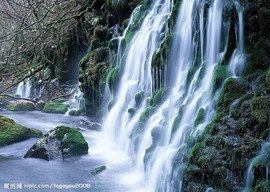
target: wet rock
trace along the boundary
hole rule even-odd
[[[58,113],[63,114],[67,112],[68,110],[68,105],[61,103],[53,102],[51,103],[47,103],[44,107],[42,111],[46,113]]]
[[[27,158],[38,158],[46,160],[60,159],[64,159],[69,157],[83,155],[88,153],[88,145],[83,136],[79,131],[72,128],[67,127],[63,126],[60,126],[55,128],[50,131],[35,143],[31,148],[25,155],[24,157]]]
[[[15,122],[11,119],[7,117],[0,115],[0,147],[18,142],[31,138],[41,137],[42,136],[42,132],[38,130],[34,129],[27,128]]]
[[[91,174],[94,176],[95,176],[102,172],[106,169],[107,169],[107,167],[103,165],[103,166],[96,167],[92,172],[91,170]]]
[[[35,110],[35,106],[33,102],[28,101],[24,101],[22,100],[20,101],[16,101],[9,104],[6,108],[11,111],[31,111]]]

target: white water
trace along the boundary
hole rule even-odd
[[[169,0],[158,0],[153,2],[149,11],[145,17],[138,31],[134,35],[131,41],[127,46],[128,51],[124,61],[122,61],[122,76],[118,86],[118,90],[114,98],[116,102],[108,114],[104,123],[104,128],[103,132],[105,136],[106,143],[102,143],[100,148],[106,149],[110,155],[110,151],[122,151],[122,154],[117,157],[123,156],[123,150],[126,154],[124,156],[128,157],[130,143],[129,136],[135,124],[143,111],[146,102],[144,101],[141,107],[139,107],[136,115],[131,119],[127,109],[137,106],[136,105],[134,98],[137,93],[144,92],[144,98],[150,97],[152,93],[152,85],[151,62],[154,51],[158,48],[159,44],[165,37],[167,30],[167,20],[171,11],[172,2]],[[128,185],[131,185],[130,181],[136,183],[142,179],[138,170],[139,174],[135,173],[128,176],[129,177],[124,176],[121,180]]]
[[[130,156],[130,160],[137,171],[132,176],[128,175],[124,176],[128,181],[137,178],[135,183],[141,182],[141,187],[136,186],[136,190],[153,192],[158,191],[181,191],[183,175],[185,168],[185,158],[187,146],[186,139],[190,137],[194,138],[203,131],[206,126],[212,119],[215,113],[215,105],[219,92],[212,94],[212,84],[216,68],[221,62],[226,52],[229,33],[230,21],[224,20],[222,13],[227,7],[222,0],[214,0],[208,9],[205,9],[205,1],[183,0],[180,9],[168,65],[171,69],[167,75],[171,77],[169,85],[170,89],[163,102],[156,110],[143,127],[137,123],[147,106],[148,100],[152,93],[151,59],[153,53],[164,36],[162,29],[170,13],[171,1],[155,1],[140,28],[135,34],[127,49],[127,56],[123,66],[122,76],[118,86],[118,91],[115,96],[116,102],[105,119],[103,132],[106,143],[100,144],[108,151],[121,151]],[[136,106],[134,96],[143,90],[145,98],[140,107]],[[195,127],[194,122],[200,109],[204,109],[204,120]],[[232,77],[239,73],[239,63],[235,62],[229,66],[233,68]],[[243,50],[239,44],[243,42],[242,28],[240,23],[237,45]],[[128,112],[128,108],[135,108],[136,112],[132,117]],[[137,135],[138,124],[141,131]],[[177,117],[180,121],[175,124]],[[180,108],[182,113],[178,114]],[[231,61],[236,56],[233,55]],[[235,3],[236,7],[240,4]]]
[[[28,98],[30,97],[32,84],[30,81],[23,81],[21,82],[20,82],[17,88],[16,93],[18,96],[19,94],[21,98]]]
[[[246,62],[246,56],[244,48],[244,32],[243,15],[243,11],[241,6],[238,1],[234,1],[235,6],[238,14],[238,25],[235,26],[236,30],[237,38],[237,46],[233,53],[232,57],[229,64],[229,70],[231,74],[231,76],[236,77],[242,75],[243,69]]]
[[[72,99],[69,103],[69,108],[67,112],[65,113],[68,115],[70,111],[75,110],[79,110],[83,109],[85,104],[84,101],[83,92],[81,91],[79,85],[81,84],[78,84],[75,89],[76,89],[75,93]]]
[[[171,9],[171,1],[158,0],[154,2],[151,8],[145,18],[139,30],[134,35],[130,43],[127,47],[128,51],[126,58],[123,65],[123,75],[120,81],[118,91],[115,97],[117,100],[115,104],[107,116],[106,120],[104,123],[105,130],[104,131],[113,142],[117,141],[117,146],[123,150],[127,150],[128,145],[128,137],[131,131],[125,129],[126,125],[130,119],[129,120],[128,108],[135,107],[134,95],[143,90],[146,97],[151,96],[152,92],[151,60],[154,52],[157,48],[160,41],[165,37],[167,20]]]
[[[268,175],[270,163],[270,153],[269,149],[270,145],[270,142],[265,142],[262,146],[260,151],[257,155],[257,156],[252,159],[249,164],[246,172],[245,185],[243,192],[251,192],[254,180],[254,173],[253,166],[257,164],[264,165],[266,169],[265,181],[268,182]]]

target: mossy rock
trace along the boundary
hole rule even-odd
[[[82,114],[82,110],[71,110],[71,112],[70,110],[68,114],[71,116],[78,116]]]
[[[58,158],[64,159],[69,157],[83,155],[88,153],[88,145],[83,136],[78,130],[69,127],[63,126],[59,126],[51,130],[35,143],[24,156],[26,158],[39,158],[47,160],[60,159]]]
[[[194,122],[194,126],[196,126],[202,123],[205,118],[205,109],[204,108],[200,108],[197,114],[196,118]]]
[[[36,110],[42,111],[44,107],[46,104],[47,103],[41,102],[40,102],[36,104],[35,107]]]
[[[230,104],[234,101],[239,98],[247,92],[249,88],[248,84],[243,80],[239,79],[230,78],[226,80],[224,86],[223,85],[223,90],[219,98],[218,103],[218,110],[225,109],[229,109]]]
[[[164,88],[159,90],[154,91],[154,92],[150,100],[150,106],[154,107],[161,102],[161,101],[163,97],[167,92],[167,90],[168,89]]]
[[[31,138],[35,138],[40,137],[42,136],[42,132],[38,130],[34,129],[27,128],[15,122],[11,119],[7,117],[0,115],[0,147],[18,142]]]
[[[228,75],[227,69],[227,65],[218,65],[215,71],[213,79],[213,93],[214,93],[220,88],[227,77]]]
[[[263,96],[259,97],[255,97],[252,101],[251,104],[252,112],[252,116],[260,123],[266,123],[268,121],[270,113],[270,97],[268,96]]]
[[[111,91],[115,89],[114,88],[116,87],[116,82],[118,81],[121,68],[120,66],[116,66],[110,70],[108,74],[108,84]]]
[[[46,113],[58,113],[63,114],[67,112],[68,110],[68,105],[60,103],[52,102],[54,103],[47,103],[44,107],[42,111]]]
[[[6,110],[15,111],[31,111],[35,110],[35,106],[33,102],[27,101],[15,101],[17,102],[13,102],[9,104],[6,108],[8,109]]]

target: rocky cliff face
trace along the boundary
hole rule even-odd
[[[212,123],[208,125],[202,137],[197,140],[189,155],[189,162],[184,182],[185,186],[184,191],[204,191],[208,188],[212,188],[216,191],[240,191],[244,189],[247,169],[251,159],[255,157],[261,149],[263,144],[269,140],[270,118],[270,83],[269,79],[270,71],[270,54],[269,50],[270,42],[270,5],[269,1],[255,1],[247,0],[241,2],[244,8],[245,26],[245,43],[248,60],[246,69],[244,73],[244,77],[240,79],[228,79],[223,86],[223,90],[218,102],[217,109],[217,113]],[[269,162],[259,161],[253,166],[254,174],[253,191],[268,191],[270,186],[266,174],[267,167]]]
[[[86,35],[89,41],[89,47],[88,52],[80,62],[79,79],[81,83],[81,88],[84,94],[86,100],[86,104],[87,114],[93,117],[97,117],[100,113],[100,108],[102,100],[104,96],[104,90],[106,82],[106,78],[109,71],[110,65],[113,61],[115,56],[115,51],[117,51],[113,49],[113,43],[111,39],[120,35],[123,31],[125,26],[123,25],[128,21],[124,22],[130,15],[132,11],[142,0],[109,1],[101,0],[94,2],[92,8],[89,13],[89,20],[83,22],[88,24],[89,28],[83,28],[87,31]],[[112,49],[111,53],[109,55],[110,49]]]

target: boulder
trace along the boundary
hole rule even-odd
[[[53,103],[47,103],[44,107],[42,111],[46,113],[56,113],[65,114],[68,110],[68,105],[61,103],[55,102],[51,102]]]
[[[64,159],[69,157],[83,155],[88,153],[88,145],[83,136],[78,130],[68,127],[63,126],[59,126],[51,130],[35,143],[25,155],[24,157],[27,158],[38,158],[46,160],[60,159]]]
[[[42,136],[42,132],[38,130],[34,129],[27,128],[15,122],[11,119],[7,117],[0,115],[0,147],[18,142],[31,138],[35,138],[40,137]]]
[[[35,106],[33,102],[28,101],[24,101],[22,100],[20,101],[16,101],[9,104],[6,108],[11,111],[31,111],[35,110]]]

